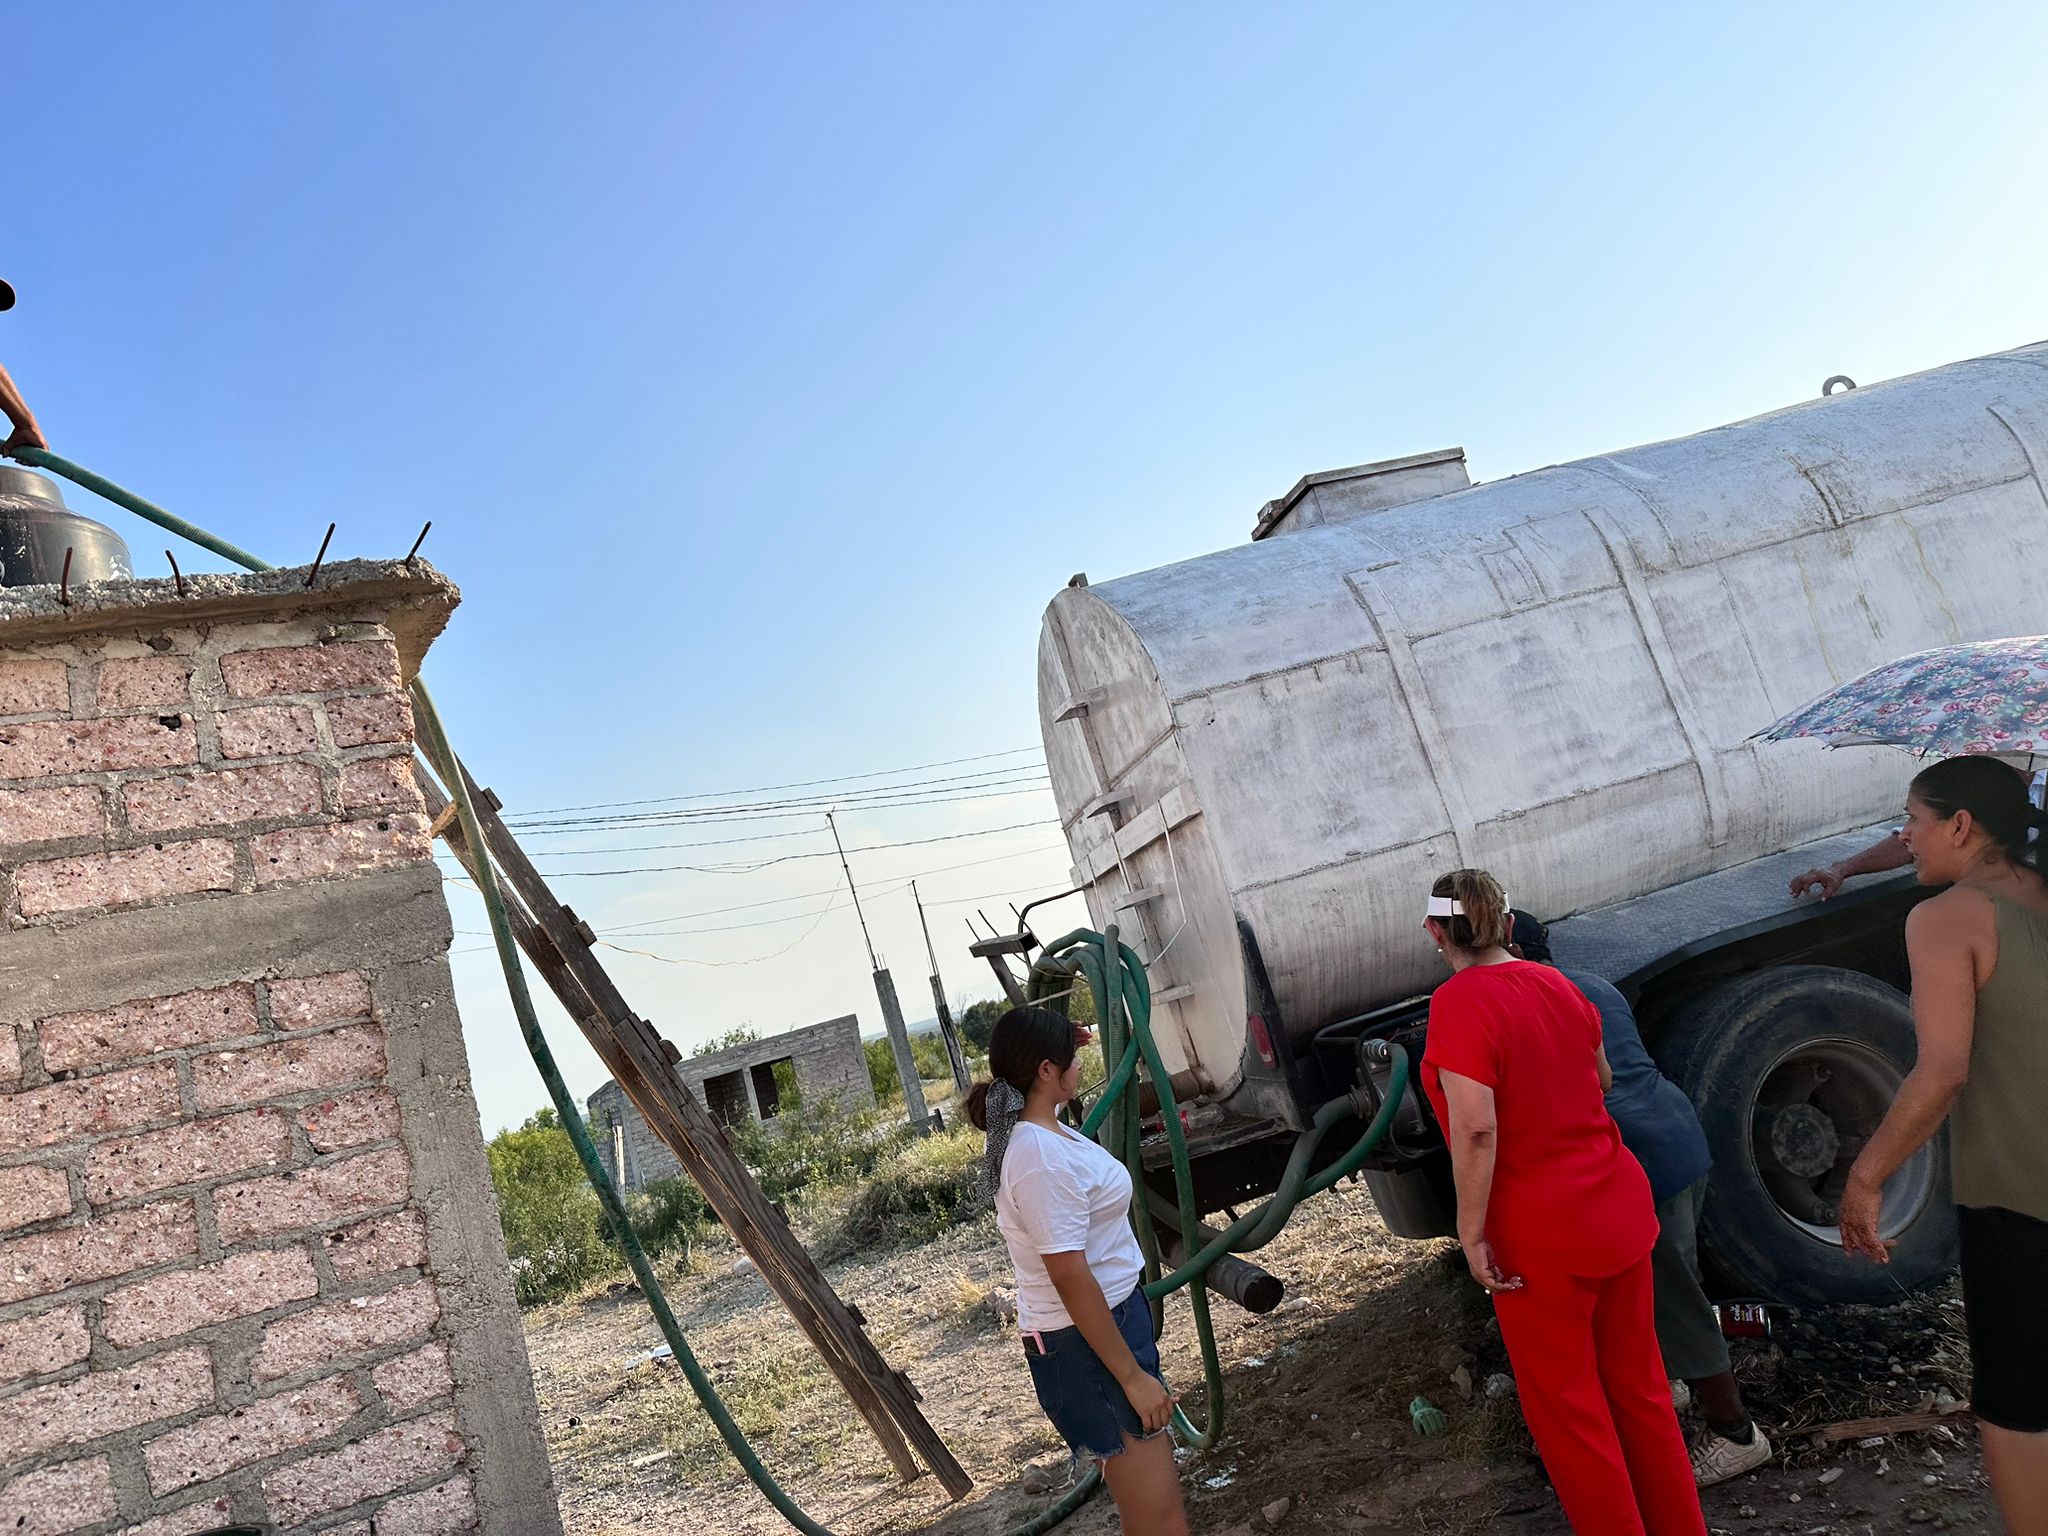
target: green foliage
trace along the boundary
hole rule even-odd
[[[913,1133],[908,1126],[887,1123],[879,1110],[850,1111],[833,1099],[807,1108],[801,1116],[785,1117],[773,1128],[748,1119],[728,1130],[736,1151],[756,1172],[759,1185],[771,1201],[784,1201],[813,1188],[847,1185],[863,1177]]]
[[[489,1143],[488,1156],[518,1299],[523,1305],[549,1300],[575,1290],[615,1262],[596,1193],[586,1181],[572,1142],[551,1108],[533,1115],[519,1129],[502,1131]]]
[[[762,1037],[758,1030],[750,1026],[738,1026],[697,1046],[693,1052],[695,1056],[709,1055],[732,1047],[757,1041]]]
[[[878,1103],[902,1102],[903,1091],[891,1042],[886,1035],[863,1043],[868,1071]],[[912,1034],[909,1038],[914,1065],[921,1079],[951,1081],[951,1066],[942,1035],[935,1031]]]
[[[961,1018],[959,1026],[964,1040],[986,1055],[994,1025],[1009,1008],[1005,1000],[985,999],[969,1004]]]
[[[929,1240],[956,1222],[980,1210],[979,1169],[985,1139],[963,1120],[946,1132],[904,1142],[858,1188],[836,1228],[825,1240],[826,1249],[847,1252],[888,1243]]]

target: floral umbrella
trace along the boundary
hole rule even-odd
[[[1924,755],[1990,754],[2031,769],[2037,756],[2048,760],[2048,636],[2032,636],[1939,647],[1886,663],[1802,706],[1753,738],[1762,740],[1819,739],[1828,746],[1891,745]]]

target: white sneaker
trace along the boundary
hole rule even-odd
[[[1683,1379],[1670,1379],[1669,1385],[1674,1412],[1682,1415],[1690,1408],[1692,1401],[1692,1394],[1688,1384]]]
[[[1695,1442],[1690,1457],[1696,1484],[1702,1488],[1715,1485],[1763,1465],[1772,1456],[1772,1446],[1761,1427],[1753,1424],[1751,1441],[1747,1444],[1736,1443],[1707,1429]]]

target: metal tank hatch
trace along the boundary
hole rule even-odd
[[[67,549],[72,553],[68,580],[72,586],[133,579],[130,553],[123,539],[110,527],[71,511],[65,504],[60,486],[51,478],[16,464],[0,462],[0,587],[55,585],[63,579]]]

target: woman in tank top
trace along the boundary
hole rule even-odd
[[[2043,844],[2029,837],[2048,820],[2029,803],[2025,778],[1994,758],[1964,757],[1939,762],[1913,779],[1901,836],[1913,855],[1920,884],[1950,887],[1914,908],[1905,924],[1919,1056],[1888,1113],[1851,1170],[1839,1213],[1844,1248],[1885,1264],[1889,1254],[1879,1229],[1884,1181],[1950,1120],[1953,1192],[1959,1208],[1963,1287],[1973,1366],[1973,1405],[1981,1426],[1986,1466],[2009,1530],[2017,1536],[2048,1534],[2048,886],[2042,875]]]
[[[1057,1111],[1078,1092],[1078,1047],[1087,1037],[1062,1015],[1045,1007],[1022,1007],[999,1018],[990,1037],[990,1082],[977,1083],[968,1096],[968,1117],[989,1136],[984,1169],[995,1189],[997,1221],[1016,1268],[1019,1329],[1036,1396],[1076,1456],[1098,1460],[1128,1536],[1187,1536],[1186,1518],[1168,1429],[1173,1403],[1161,1376],[1150,1305],[1140,1286],[1145,1261],[1131,1224],[1133,1183],[1125,1166],[1097,1143],[1058,1122]]]

